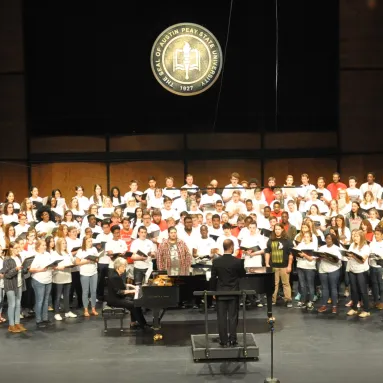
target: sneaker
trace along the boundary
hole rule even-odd
[[[294,307],[297,308],[306,308],[306,307],[305,303],[301,302],[298,302],[296,306]]]
[[[347,307],[352,307],[353,303],[352,299],[351,301],[350,301],[346,304],[344,305]]]
[[[292,301],[290,300],[288,301],[286,301],[286,307],[288,308],[292,308],[293,306]]]
[[[337,314],[337,306],[333,306],[332,309],[332,314]]]
[[[368,312],[362,311],[358,316],[361,318],[365,318],[370,316],[371,315],[370,312]]]
[[[352,309],[348,311],[347,314],[349,316],[353,316],[358,314],[358,311],[356,311]]]
[[[262,302],[258,302],[257,305],[257,307],[262,308],[263,307],[263,303]]]
[[[77,318],[77,314],[75,314],[70,311],[67,313],[65,313],[65,318]]]
[[[48,311],[50,312],[54,311],[54,308],[50,306],[48,306]]]
[[[318,299],[318,295],[314,295],[313,300],[313,302],[316,302]]]
[[[54,317],[55,320],[58,321],[62,321],[63,319],[61,315],[59,314],[55,314]]]
[[[193,304],[193,309],[199,309],[199,306],[195,304],[194,306]]]
[[[314,309],[314,306],[312,302],[308,302],[307,307],[307,309],[311,311],[312,310]]]
[[[301,298],[301,294],[299,293],[295,296],[294,300],[296,301],[300,301]]]
[[[368,291],[368,295],[371,296],[372,296],[372,291],[370,288]]]
[[[20,313],[20,319],[24,319],[24,315]]]
[[[375,308],[379,310],[383,310],[383,303],[376,303],[375,306]]]
[[[323,305],[324,306],[321,306],[318,310],[319,313],[323,313],[327,311],[327,306]]]
[[[344,292],[344,297],[349,297],[350,293],[349,294],[349,290],[347,287]]]
[[[243,302],[241,302],[240,305],[240,307],[243,307]]]

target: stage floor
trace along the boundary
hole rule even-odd
[[[51,381],[60,382],[105,382],[109,383],[128,382],[132,383],[161,382],[171,383],[208,382],[263,382],[270,374],[270,337],[266,320],[266,308],[252,308],[247,311],[249,332],[254,332],[261,356],[257,362],[229,362],[195,363],[192,357],[190,335],[204,333],[203,314],[191,309],[179,309],[168,311],[163,320],[163,341],[154,342],[152,332],[135,332],[128,329],[121,334],[119,330],[119,321],[110,321],[108,334],[104,334],[102,317],[79,318],[57,322],[47,330],[36,330],[33,319],[21,321],[30,331],[20,334],[7,333],[7,324],[0,325],[0,367],[2,380],[10,379],[14,382],[29,381],[43,383]],[[310,313],[295,308],[287,309],[281,305],[273,306],[276,319],[276,329],[274,338],[275,352],[275,365],[274,374],[283,383],[320,383],[344,380],[348,383],[374,381],[381,382],[383,331],[383,312],[372,311],[372,316],[366,319],[350,318],[346,316],[343,298],[339,315]],[[214,311],[209,314],[211,332],[216,332]],[[125,327],[129,328],[129,320],[125,320]]]

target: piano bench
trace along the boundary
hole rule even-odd
[[[108,330],[107,324],[108,320],[115,319],[119,319],[120,321],[120,331],[123,332],[123,320],[126,316],[126,312],[124,308],[119,308],[108,306],[106,305],[102,310],[102,316],[104,320],[104,332],[105,334]]]

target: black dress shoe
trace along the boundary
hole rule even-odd
[[[234,347],[238,346],[238,342],[236,341],[230,341],[230,347]]]
[[[219,342],[219,344],[222,348],[226,348],[227,346],[227,342]]]
[[[46,324],[42,322],[38,322],[37,324],[36,322],[36,327],[39,329],[46,328]]]

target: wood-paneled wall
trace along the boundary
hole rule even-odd
[[[7,191],[13,191],[15,195],[16,201],[20,201],[29,195],[28,186],[28,171],[27,164],[22,162],[0,162],[0,200],[2,203],[5,199],[5,195]]]
[[[158,185],[163,187],[165,183],[165,177],[170,176],[175,179],[175,186],[183,186],[184,170],[184,164],[180,161],[167,161],[147,162],[141,161],[143,162],[117,163],[112,163],[110,167],[110,181],[111,187],[118,186],[122,193],[130,190],[129,187],[130,181],[134,179],[138,181],[140,190],[145,190],[148,186],[148,176],[155,176]]]
[[[194,178],[195,184],[201,187],[205,187],[212,179],[216,179],[219,185],[226,185],[230,183],[230,177],[231,173],[235,172],[239,173],[241,180],[246,180],[255,177],[259,179],[260,175],[260,161],[256,160],[218,160],[196,161],[190,161],[187,168]]]
[[[379,155],[354,155],[346,156],[342,157],[341,164],[342,175],[347,176],[342,178],[344,182],[350,176],[356,176],[358,179],[358,186],[365,182],[367,173],[370,172],[374,172],[376,175],[376,182],[382,185],[383,179],[383,154]]]
[[[107,184],[106,171],[106,165],[102,163],[55,163],[51,164],[45,164],[33,165],[32,170],[32,183],[39,188],[39,195],[43,197],[50,195],[53,189],[57,188],[61,190],[62,194],[68,202],[75,194],[75,186],[79,184],[83,186],[85,190],[85,195],[89,197],[93,194],[93,188],[96,183],[101,185],[104,194],[109,194],[106,189]]]
[[[276,178],[277,185],[283,185],[286,177],[286,175],[293,175],[295,184],[300,184],[301,174],[305,173],[309,174],[310,182],[316,185],[317,178],[320,176],[324,176],[328,182],[331,182],[333,172],[336,171],[336,160],[329,158],[325,159],[307,158],[298,159],[285,159],[265,160],[265,184],[267,184],[267,178],[271,176]]]
[[[85,188],[85,195],[89,197],[93,192],[93,186],[97,183],[101,184],[105,194],[110,194],[106,189],[107,181],[106,164],[100,163],[54,163],[52,164],[36,164],[32,166],[32,184],[37,186],[42,197],[49,195],[54,188],[59,188],[68,201],[75,194],[74,189],[75,185],[80,184]],[[113,163],[110,166],[110,186],[118,186],[123,193],[129,190],[130,179],[138,179],[141,190],[147,188],[147,178],[152,175],[157,178],[157,184],[163,188],[166,176],[171,176],[175,178],[175,186],[179,187],[184,184],[184,164],[180,161],[144,161],[140,162]],[[254,160],[211,160],[207,161],[189,161],[188,170],[194,177],[195,183],[201,187],[205,187],[213,178],[217,179],[220,185],[225,185],[229,183],[230,173],[239,172],[241,180],[256,177],[261,182],[260,176],[261,174],[260,161]],[[310,181],[315,184],[318,176],[325,176],[327,183],[331,182],[332,173],[336,170],[336,158],[319,159],[309,158],[301,159],[281,159],[265,160],[265,185],[268,177],[273,176],[277,178],[277,184],[283,184],[287,174],[292,174],[295,179],[295,183],[299,185],[301,173],[309,173]],[[359,185],[365,181],[367,172],[372,171],[376,173],[376,181],[383,184],[383,154],[380,155],[358,155],[342,156],[341,161],[341,180],[347,184],[349,176],[354,175],[359,179]],[[11,190],[15,193],[17,201],[21,201],[25,197],[29,196],[28,183],[28,169],[26,163],[18,162],[0,163],[0,201],[3,201],[6,191]]]

